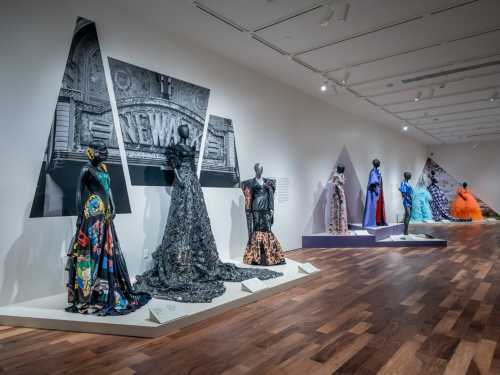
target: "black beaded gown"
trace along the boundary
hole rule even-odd
[[[153,267],[138,277],[135,287],[139,290],[151,293],[155,298],[171,300],[182,302],[211,302],[213,298],[220,296],[226,291],[223,281],[237,282],[256,277],[263,280],[279,277],[282,273],[256,268],[239,268],[229,263],[222,263],[219,258],[206,207],[202,190],[196,174],[194,147],[181,144],[171,145],[167,148],[167,156],[168,162],[172,167],[176,168],[182,183],[175,179],[173,186],[171,204],[162,243],[153,254]]]

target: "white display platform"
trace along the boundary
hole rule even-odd
[[[149,304],[135,312],[122,316],[99,316],[68,313],[64,309],[67,305],[67,297],[65,293],[0,307],[0,325],[82,332],[120,335],[142,337],[157,337],[221,313],[227,310],[242,306],[292,287],[309,279],[319,277],[320,273],[305,274],[300,272],[298,268],[299,263],[287,258],[287,264],[265,268],[284,273],[282,277],[263,281],[267,287],[260,291],[253,293],[243,291],[240,283],[225,282],[226,290],[224,295],[216,298],[210,303],[184,303],[153,299]],[[161,310],[163,325],[150,319],[149,305]],[[238,263],[242,267],[249,267]]]
[[[380,241],[381,242],[398,242],[398,243],[406,241],[411,242],[420,242],[431,243],[436,242],[434,243],[438,244],[443,242],[443,240],[439,238],[431,238],[427,237],[424,235],[412,234],[408,234],[410,235],[393,235],[387,238]]]

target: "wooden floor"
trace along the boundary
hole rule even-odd
[[[311,262],[323,270],[320,278],[253,304],[239,308],[158,339],[145,339],[4,327],[0,327],[0,373],[60,374],[191,374],[285,374],[289,375],[350,374],[458,375],[463,374],[500,374],[500,268],[500,224],[458,224],[449,226],[437,225],[428,230],[450,239],[448,248],[432,249],[350,249],[337,250],[311,249],[292,252],[290,258]]]

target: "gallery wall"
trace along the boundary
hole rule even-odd
[[[487,142],[472,142],[460,144],[455,144],[434,146],[429,148],[429,155],[444,169],[458,180],[468,182],[469,186],[473,193],[497,212],[500,212],[500,196],[498,187],[500,183],[500,141],[491,141]]]
[[[174,35],[160,34],[136,17],[108,7],[101,1],[50,0],[42,6],[35,0],[19,0],[3,6],[0,16],[0,48],[2,55],[0,74],[1,131],[0,144],[3,161],[0,165],[2,210],[0,230],[0,305],[63,292],[65,254],[74,229],[75,217],[28,218],[30,211],[77,16],[95,21],[104,61],[107,83],[113,103],[114,99],[107,57],[111,57],[211,89],[207,113],[230,119],[234,127],[241,179],[252,178],[254,162],[261,162],[264,166],[264,176],[278,178],[279,191],[277,199],[274,231],[286,249],[300,248],[302,233],[317,231],[322,227],[322,197],[324,186],[340,154],[348,155],[364,191],[372,159],[376,157],[382,160],[388,216],[392,222],[402,213],[398,189],[402,171],[407,170],[417,174],[422,170],[427,154],[426,147],[400,133],[336,109],[320,100],[305,95],[289,87],[218,56]],[[120,241],[132,276],[144,270],[154,249],[161,239],[167,216],[170,199],[170,187],[131,186],[121,134],[117,130],[132,213],[118,215],[115,221]],[[205,197],[220,255],[224,259],[241,258],[247,237],[242,194],[239,189],[223,188],[204,188]]]

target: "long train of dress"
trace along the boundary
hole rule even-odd
[[[208,215],[201,187],[195,171],[194,159],[195,155],[194,149],[188,146],[176,144],[169,147],[168,153],[169,163],[176,168],[181,179],[182,183],[176,179],[173,186],[171,204],[162,243],[153,254],[153,263],[152,268],[137,277],[136,289],[151,293],[155,298],[173,300],[183,302],[208,302],[226,292],[223,281],[230,281],[237,282],[256,277],[262,280],[279,277],[281,273],[269,270],[257,268],[241,268],[229,263],[222,263],[219,258]]]

